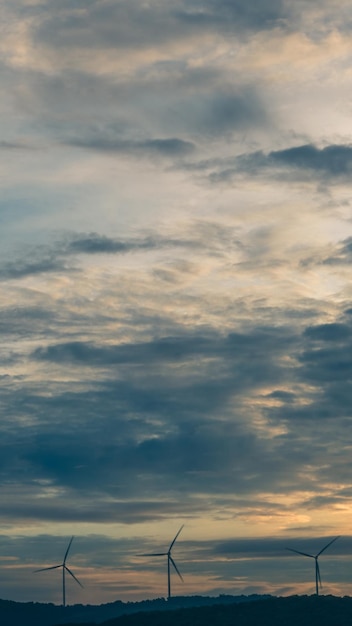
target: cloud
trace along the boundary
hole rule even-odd
[[[260,5],[252,4],[246,4],[239,0],[229,1],[231,0],[220,0],[219,3],[214,0],[207,0],[204,2],[195,2],[195,5],[204,17],[211,17],[214,22],[230,23],[237,29],[246,29],[260,30],[270,28],[280,23],[282,19],[288,15],[287,9],[283,0],[264,0]]]
[[[293,556],[287,552],[287,548],[290,547],[313,554],[317,554],[333,537],[313,537],[308,538],[300,536],[282,538],[275,537],[259,538],[252,538],[238,539],[218,542],[214,548],[214,553],[219,556],[223,555],[229,558],[241,558],[245,557],[252,558],[276,558]],[[331,552],[342,554],[350,553],[352,549],[351,538],[344,538],[343,547],[337,544],[331,547]]]
[[[349,325],[339,322],[334,322],[336,323],[322,324],[306,328],[305,333],[304,333],[309,339],[322,342],[345,342],[351,338],[351,328]]]
[[[116,58],[110,58],[111,52],[103,53],[98,61],[93,53],[94,45],[88,42],[99,32],[99,21],[89,14],[90,10],[106,12],[106,26],[108,30],[122,28],[127,37],[128,25],[119,19],[109,18],[109,5],[112,12],[122,10],[123,2],[107,5],[94,4],[79,11],[60,8],[57,16],[54,2],[48,9],[48,24],[45,20],[40,28],[47,28],[49,51],[44,47],[39,55],[41,36],[29,32],[27,46],[33,35],[32,55],[29,51],[26,58],[31,65],[30,70],[17,65],[8,79],[12,104],[31,125],[30,145],[79,147],[106,154],[127,155],[142,158],[154,156],[178,159],[191,156],[201,142],[220,137],[228,138],[229,133],[243,133],[255,128],[267,129],[273,124],[270,111],[262,94],[262,85],[250,75],[238,69],[223,67],[212,60],[212,55],[201,63],[189,63],[181,48],[176,57],[158,51],[150,58],[142,53],[138,62],[130,51],[122,56],[117,48]],[[59,46],[61,18],[66,22],[61,35],[71,41]],[[142,46],[148,24],[143,21],[138,41]],[[87,25],[75,32],[74,24],[87,17]],[[85,50],[80,55],[76,48],[84,44],[86,36],[89,53]],[[41,11],[45,11],[41,3],[38,16],[30,19],[30,23],[40,22]],[[144,12],[150,12],[138,4],[137,14],[141,20]],[[180,24],[179,36],[184,37],[185,27]],[[11,131],[19,137],[21,130],[15,126]],[[166,31],[158,27],[163,38]],[[124,10],[128,12],[132,10],[129,4]],[[158,2],[158,14],[163,13]],[[157,37],[152,45],[157,46]]]
[[[15,262],[6,263],[0,266],[0,280],[15,279],[20,279],[28,276],[52,272],[63,272],[67,269],[61,259],[53,257],[48,258],[44,258],[36,260],[19,260],[17,263]]]
[[[65,233],[60,241],[54,241],[51,246],[40,246],[26,252],[15,261],[5,262],[0,266],[0,280],[14,280],[47,273],[63,273],[78,272],[79,268],[70,263],[69,259],[81,255],[113,254],[117,255],[141,252],[148,252],[171,249],[188,248],[194,250],[202,247],[202,242],[192,238],[189,234],[185,237],[169,237],[152,233],[133,238],[116,238],[92,232],[90,233]]]
[[[21,142],[0,141],[0,150],[11,150],[9,151],[16,150],[30,150],[34,148],[31,146]]]
[[[288,329],[260,328],[245,333],[234,333],[226,337],[212,335],[192,335],[117,346],[98,346],[80,342],[53,345],[38,349],[28,358],[32,366],[45,364],[45,370],[53,366],[58,377],[61,367],[66,376],[73,366],[81,370],[79,389],[60,389],[61,385],[50,385],[50,394],[44,393],[39,385],[36,393],[18,380],[15,395],[8,381],[3,383],[2,401],[7,407],[9,430],[2,442],[1,471],[3,484],[25,473],[27,489],[31,484],[31,493],[48,494],[48,501],[29,499],[17,506],[18,494],[8,493],[9,503],[6,514],[12,509],[17,517],[28,516],[31,507],[33,517],[80,519],[108,520],[113,513],[123,522],[142,520],[152,515],[169,515],[174,508],[173,500],[182,492],[182,509],[192,515],[197,509],[191,495],[199,491],[218,494],[257,492],[268,480],[274,489],[284,482],[292,486],[293,456],[277,476],[277,466],[282,464],[282,451],[274,451],[269,440],[263,441],[242,421],[244,397],[258,387],[285,379],[285,370],[279,365],[280,357],[292,342]],[[98,518],[88,504],[93,492],[103,500],[107,494],[117,500],[99,508]],[[164,497],[159,509],[153,504],[149,514],[149,502],[155,503],[162,491],[171,497],[169,505]],[[82,504],[70,514],[67,502],[77,497]],[[253,458],[261,459],[261,476],[253,471]],[[279,361],[268,367],[268,350]],[[16,427],[19,412],[28,426]],[[106,372],[103,380],[97,375],[97,367]],[[16,440],[16,456],[9,454]],[[82,376],[82,367],[86,368],[88,377]],[[234,409],[238,418],[232,422]],[[128,502],[139,501],[130,508]],[[205,372],[211,377],[205,382]],[[200,499],[198,508],[205,506]]]
[[[255,126],[259,127],[269,123],[269,117],[258,91],[253,86],[240,84],[230,90],[220,86],[213,94],[206,93],[202,95],[198,93],[197,97],[187,95],[179,100],[180,109],[185,128],[190,132],[212,137],[222,136],[230,132],[241,130],[241,132]]]
[[[296,396],[294,393],[281,390],[275,390],[275,391],[271,393],[266,397],[281,401],[285,403],[292,403],[296,400]]]
[[[199,148],[199,144],[205,139],[213,139],[224,136],[229,133],[247,130],[251,127],[263,127],[269,123],[269,116],[258,89],[251,85],[240,83],[231,87],[222,85],[222,76],[190,69],[185,67],[181,75],[170,68],[169,75],[162,75],[158,78],[145,79],[143,87],[132,81],[116,90],[116,96],[129,110],[125,124],[115,121],[112,114],[110,124],[96,130],[82,127],[76,137],[69,128],[65,144],[108,153],[124,153],[136,156],[158,156],[178,158],[188,157]],[[136,135],[143,135],[148,127],[161,136],[157,138],[136,139]],[[114,89],[105,84],[106,96],[115,98]],[[116,118],[119,113],[119,104],[113,113]],[[193,81],[198,83],[198,89],[194,90]],[[142,97],[143,109],[139,106]],[[176,137],[170,137],[170,133],[176,134]]]
[[[209,179],[213,182],[225,182],[237,177],[250,176],[270,176],[278,179],[311,181],[318,180],[326,182],[344,182],[349,176],[352,169],[352,145],[330,145],[323,148],[319,148],[312,144],[304,144],[304,145],[266,153],[260,151],[220,160],[211,160],[190,164],[190,168],[208,171]]]
[[[3,306],[0,311],[0,332],[3,337],[23,337],[31,335],[35,333],[40,333],[43,326],[46,328],[46,336],[51,335],[50,328],[55,318],[55,311],[49,307],[47,301],[45,307],[42,301],[38,306],[34,303],[25,307],[24,304],[9,307]]]
[[[201,32],[229,34],[235,32],[266,30],[283,23],[283,19],[288,17],[287,4],[281,0],[262,0],[261,5],[246,5],[240,0],[221,0],[217,2],[210,0],[203,2],[196,0],[191,2],[173,1],[164,6],[154,0],[143,6],[135,0],[116,3],[110,0],[103,4],[95,2],[60,3],[59,7],[52,2],[40,5],[39,9],[33,8],[30,12],[35,14],[39,22],[36,26],[33,35],[36,40],[51,47],[62,48],[82,48],[97,49],[101,48],[134,49],[158,46],[177,40],[184,40]]]
[[[226,337],[208,336],[171,338],[140,344],[101,347],[80,343],[62,344],[36,350],[32,357],[50,368],[50,363],[68,373],[71,366],[89,368],[86,386],[81,373],[81,389],[67,391],[51,388],[51,395],[29,392],[19,384],[10,404],[7,394],[3,393],[9,419],[21,409],[31,427],[9,435],[3,442],[2,480],[6,485],[8,475],[16,476],[26,470],[26,482],[37,495],[53,492],[52,503],[30,500],[18,506],[10,495],[8,514],[12,508],[17,517],[29,515],[27,508],[32,510],[32,517],[70,519],[109,520],[114,514],[123,524],[171,514],[178,507],[191,516],[204,509],[203,499],[194,502],[191,495],[198,492],[218,495],[213,505],[216,510],[223,498],[234,491],[247,497],[269,485],[271,492],[296,489],[295,477],[304,459],[313,458],[284,439],[262,438],[245,419],[249,409],[245,399],[262,386],[287,382],[291,376],[280,361],[289,345],[293,348],[291,333],[287,329],[259,328],[246,333],[235,333]],[[89,504],[93,492],[102,503],[107,496],[114,499],[94,513]],[[14,435],[17,442],[17,456],[11,459],[5,452],[11,449]],[[81,505],[71,514],[66,503],[78,498]],[[108,378],[100,383],[96,368],[103,368]],[[165,495],[158,509],[156,503],[161,492]],[[73,417],[67,424],[67,411]],[[182,505],[176,502],[182,492]]]
[[[33,84],[30,88],[42,114],[44,129],[55,137],[57,133],[57,118],[62,117],[62,111],[66,112],[64,119],[60,120],[60,143],[111,154],[130,154],[136,157],[157,156],[177,159],[189,157],[207,140],[254,128],[267,128],[272,124],[270,115],[258,86],[238,75],[230,77],[219,68],[193,68],[184,63],[166,62],[153,64],[152,68],[144,72],[143,79],[138,74],[127,79],[119,77],[113,80],[81,72],[68,71],[61,76],[33,79]],[[104,113],[104,120],[97,125],[95,119],[95,110],[98,106]],[[86,115],[83,120],[80,111],[84,105]]]
[[[297,429],[301,427],[310,441],[309,447],[319,466],[319,484],[329,483],[331,476],[338,477],[340,486],[333,489],[321,489],[318,498],[312,497],[312,506],[316,508],[327,506],[330,502],[330,508],[339,508],[339,502],[348,504],[349,496],[340,491],[341,486],[348,484],[348,471],[340,453],[345,447],[345,434],[349,419],[349,406],[352,400],[350,385],[352,375],[351,360],[351,321],[346,311],[332,323],[307,326],[302,336],[301,347],[296,359],[295,379],[306,387],[305,399],[294,403],[283,401],[279,407],[272,406],[268,412],[272,421],[278,419],[287,424],[293,446],[299,445],[299,436],[295,444],[292,439],[294,424]],[[324,465],[324,456],[327,452],[329,456],[329,463]]]
[[[339,265],[350,265],[352,262],[352,237],[348,237],[338,244],[335,248],[334,253],[327,257],[323,259],[322,263],[326,265],[332,265],[330,266]]]
[[[271,152],[262,161],[263,165],[273,166],[277,165],[300,170],[310,170],[332,178],[349,175],[352,169],[352,146],[348,145],[330,145],[320,149],[315,146],[310,144],[300,146],[291,148],[284,150]],[[261,155],[258,155],[258,163],[260,168]]]
[[[195,147],[191,142],[175,138],[159,139],[153,139],[142,141],[128,141],[120,139],[115,139],[102,136],[90,139],[78,139],[69,141],[70,145],[110,153],[124,153],[181,157],[187,155],[193,151]]]
[[[267,348],[278,353],[284,352],[295,341],[287,328],[258,327],[246,332],[233,332],[223,337],[212,333],[203,335],[199,334],[186,335],[179,337],[165,337],[146,343],[129,344],[101,347],[81,342],[61,344],[37,350],[34,354],[35,358],[50,360],[57,362],[81,362],[87,365],[94,363],[103,365],[133,362],[162,361],[188,360],[190,358],[228,358],[234,363],[244,361],[246,356],[254,350],[252,365],[260,364]]]
[[[351,321],[347,316],[343,321],[315,326],[306,328],[305,337],[310,340],[306,345],[299,358],[303,369],[303,376],[308,380],[324,383],[323,393],[327,395],[334,384],[345,386],[347,382],[352,377],[352,364],[350,355],[352,347],[352,330]],[[331,400],[328,405],[333,411]],[[335,402],[336,411],[339,404]]]
[[[92,254],[123,254],[131,252],[158,250],[168,248],[189,247],[193,248],[197,246],[197,242],[192,239],[165,237],[155,234],[146,235],[138,238],[120,239],[110,237],[96,233],[90,233],[88,234],[71,234],[66,237],[66,244],[62,243],[66,254],[75,254],[79,253]]]

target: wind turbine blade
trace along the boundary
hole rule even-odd
[[[181,527],[174,538],[170,545],[168,553],[169,551],[169,554],[171,550],[176,541],[184,526],[183,524]]]
[[[289,548],[285,548],[288,550],[296,553],[302,555],[312,558],[316,558],[313,555],[303,552],[293,549]]]
[[[155,557],[162,556],[166,556],[169,554],[166,552],[162,553],[157,553],[139,554],[135,555],[138,557],[148,557],[150,556]]]
[[[338,536],[336,537],[327,544],[316,556],[318,557],[319,556],[333,543],[341,536]]]
[[[180,579],[181,579],[183,583],[183,578],[176,565],[176,564],[171,556],[172,555],[169,555],[169,559],[171,562]]]
[[[66,565],[64,566],[66,570],[74,579],[83,589],[83,586],[77,578],[69,568]]]
[[[72,542],[74,538],[74,536],[72,536],[69,543],[64,557],[63,564],[65,564],[67,558]]]
[[[36,570],[35,569],[33,573],[35,573],[43,571],[51,570],[55,569],[60,568],[63,566],[61,565],[56,565],[58,566],[46,567],[48,568],[43,568]]]

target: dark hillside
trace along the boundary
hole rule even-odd
[[[22,603],[4,600],[0,600],[0,626],[53,626],[59,623],[64,624],[81,624],[90,622],[98,624],[125,614],[137,613],[153,611],[169,611],[179,608],[220,604],[231,604],[235,602],[251,602],[263,597],[255,595],[249,596],[238,596],[225,595],[216,597],[196,596],[177,596],[168,601],[162,598],[137,602],[129,602],[125,603],[121,601],[99,605],[75,605],[64,608],[53,604],[32,603],[34,602]]]
[[[286,598],[273,598],[262,600],[256,602],[227,605],[218,605],[206,607],[196,607],[165,612],[153,612],[122,616],[116,619],[104,622],[104,626],[352,626],[352,599],[348,597],[338,598],[332,596],[314,597],[316,596],[302,597],[297,596]]]
[[[220,596],[216,598],[200,597],[175,598],[169,603],[163,599],[132,603],[117,602],[100,606],[76,605],[63,608],[52,604],[20,603],[0,600],[0,626],[93,626],[100,624],[104,626],[352,626],[352,598],[348,597],[341,598],[332,596],[295,596],[282,598],[253,596],[253,597]]]

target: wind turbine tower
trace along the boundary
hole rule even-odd
[[[67,547],[63,562],[61,564],[54,566],[35,570],[35,573],[44,571],[57,569],[62,567],[62,587],[63,601],[62,603],[64,608],[66,605],[66,588],[65,575],[67,571],[75,581],[83,588],[83,586],[70,569],[67,567],[66,562],[71,545],[74,537],[72,536]]]
[[[172,556],[171,552],[174,545],[176,541],[184,526],[183,524],[172,541],[167,551],[168,552],[158,553],[142,554],[137,556],[148,556],[152,557],[167,556],[167,569],[168,591],[168,601],[171,597],[171,564],[183,583],[183,578],[177,567],[177,566]]]
[[[340,537],[337,536],[327,544],[315,555],[310,554],[293,549],[287,547],[287,551],[288,550],[307,557],[315,559],[315,576],[316,594],[318,597],[319,593],[319,587],[322,588],[322,584],[319,565],[318,559],[321,554],[333,543]]]

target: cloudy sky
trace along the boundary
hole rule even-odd
[[[173,578],[174,594],[271,593],[284,595],[314,592],[314,561],[286,551],[286,546],[315,554],[336,535],[342,536],[320,559],[325,593],[352,594],[351,468],[352,344],[352,232],[350,186],[352,166],[351,38],[352,12],[350,0],[51,0],[2,0],[1,71],[0,323],[2,346],[0,355],[1,421],[0,596],[7,599],[61,602],[59,572],[32,574],[32,570],[61,563],[70,536],[74,535],[69,564],[86,589],[70,584],[67,601],[87,603],[160,597],[166,594],[166,559],[136,557],[143,552],[163,552],[182,524],[186,525],[172,552],[186,582]]]

